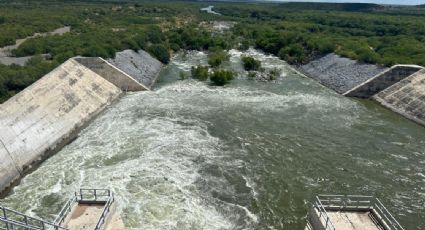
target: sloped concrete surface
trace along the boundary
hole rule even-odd
[[[149,88],[145,86],[121,70],[99,57],[89,57],[85,58],[83,57],[73,58],[80,63],[112,83],[119,88],[124,91],[138,91],[149,90]]]
[[[85,125],[123,92],[120,89],[94,72],[74,60],[70,59],[54,70],[4,103],[0,107],[0,192],[21,176],[20,174],[28,170],[34,162],[41,161],[43,157],[57,150],[77,135],[79,129]]]
[[[369,64],[360,63],[350,59],[341,57],[332,53],[313,61],[305,65],[301,66],[300,70],[310,77],[318,81],[323,85],[332,89],[339,93],[343,93],[353,88],[387,69],[387,68]]]
[[[121,52],[117,52],[114,59],[108,59],[107,61],[123,71],[135,79],[142,84],[148,87],[148,88],[152,88],[160,71],[162,67],[162,63],[143,50],[136,52],[132,50],[125,50]]]
[[[373,98],[384,106],[416,122],[425,126],[425,69],[423,69],[397,83],[375,95]]]
[[[364,98],[368,98],[376,94],[398,82],[407,77],[424,68],[416,65],[396,65],[370,79],[348,91],[343,94],[344,96]]]

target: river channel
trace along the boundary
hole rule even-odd
[[[180,70],[189,73],[191,65],[206,64],[206,53],[198,52],[177,55],[162,72],[155,90],[127,94],[111,106],[80,134],[79,138],[43,163],[36,171],[25,177],[9,196],[0,201],[4,205],[34,215],[52,220],[70,195],[80,187],[111,188],[116,195],[119,211],[128,229],[290,229],[304,229],[305,217],[315,194],[348,194],[373,195],[379,197],[406,229],[425,229],[425,129],[371,101],[344,97],[293,71],[290,66],[276,58],[251,50],[247,52],[261,60],[265,68],[279,68],[282,74],[275,82],[264,82],[246,79],[240,61],[240,51],[231,50],[230,62],[225,65],[238,73],[238,78],[224,88],[189,79],[178,81]]]

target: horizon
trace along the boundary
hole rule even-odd
[[[425,4],[425,0],[405,0],[401,3],[400,0],[269,0],[267,1],[282,2],[318,2],[337,3],[373,3],[378,4],[397,5],[420,5]]]

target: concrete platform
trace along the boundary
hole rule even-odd
[[[378,230],[382,229],[381,227],[374,222],[370,212],[336,212],[328,211],[327,213],[330,219],[334,225],[336,229],[341,230],[357,230],[361,229],[366,230]]]
[[[105,205],[99,204],[78,204],[80,205],[76,205],[76,207],[73,211],[69,220],[65,225],[65,227],[71,230],[90,229],[94,229],[98,221],[101,216],[104,206]]]
[[[353,195],[318,195],[315,200],[311,209],[308,214],[307,223],[305,230],[381,230],[385,229],[398,230],[405,230],[385,207],[380,200],[371,196]]]

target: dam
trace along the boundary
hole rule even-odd
[[[80,130],[124,92],[133,91],[150,90],[146,86],[113,65],[101,58],[88,58],[76,57],[67,61],[39,80],[1,105],[0,110],[0,160],[0,192],[9,187],[39,163],[59,150],[68,143],[77,137]],[[161,66],[157,66],[153,71],[158,72]],[[154,59],[151,57],[143,56],[144,59]]]
[[[423,89],[425,83],[422,78],[424,67],[416,65],[407,65],[397,64],[389,68],[360,62],[339,56],[335,54],[329,54],[300,67],[300,70],[323,85],[332,89],[344,96],[375,100],[385,107],[419,124],[424,125],[425,121],[424,115],[425,111],[424,103],[425,99],[425,92]]]
[[[79,137],[42,163],[37,169],[23,179],[0,203],[16,210],[53,221],[72,193],[82,187],[110,188],[114,192],[119,212],[126,227],[132,229],[304,229],[308,211],[316,194],[360,194],[378,197],[405,229],[425,229],[424,190],[424,157],[425,135],[422,127],[368,100],[357,100],[343,96],[293,71],[291,67],[277,58],[252,50],[244,52],[231,50],[228,66],[238,73],[239,78],[226,87],[216,87],[194,80],[178,80],[180,70],[188,74],[191,66],[208,62],[204,52],[191,52],[176,55],[160,73],[156,86],[150,91],[128,92],[108,106],[85,128],[80,132]],[[240,59],[241,54],[251,55],[262,61],[266,69],[280,68],[281,73],[276,82],[260,82],[246,79]]]

